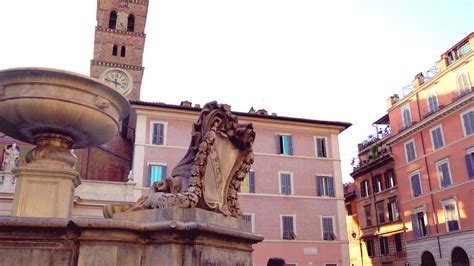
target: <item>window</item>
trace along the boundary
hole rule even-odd
[[[379,173],[379,175],[375,175],[374,178],[373,182],[374,184],[374,193],[377,193],[382,191],[383,189],[382,181],[382,177]]]
[[[375,256],[375,250],[374,241],[372,240],[367,240],[366,244],[368,256],[371,257]]]
[[[333,228],[333,218],[331,217],[322,217],[323,233],[323,239],[331,241],[336,239]]]
[[[280,194],[286,195],[290,195],[292,194],[291,175],[290,173],[280,173]]]
[[[436,162],[436,166],[437,172],[439,179],[440,188],[444,188],[450,186],[452,183],[451,176],[449,168],[449,164],[448,159],[443,159],[443,160]]]
[[[428,95],[428,105],[429,111],[434,112],[438,111],[439,107],[438,100],[436,94],[434,92],[430,92]]]
[[[249,171],[246,177],[241,184],[240,188],[240,192],[247,193],[255,193],[255,172],[253,171]]]
[[[118,46],[117,45],[113,45],[112,54],[113,56],[117,56],[118,48]]]
[[[390,169],[384,172],[385,181],[385,185],[386,189],[394,187],[396,185],[395,176],[394,178],[394,173],[393,169]]]
[[[417,173],[412,173],[410,176],[410,180],[412,195],[414,197],[416,197],[422,194],[422,189],[421,185],[420,176],[419,172],[415,172]]]
[[[370,226],[372,226],[371,210],[371,206],[369,205],[367,206],[364,207],[364,208],[366,219],[366,223],[367,227]]]
[[[466,165],[468,174],[468,176],[470,179],[474,179],[474,148],[469,150],[468,149],[468,153],[465,156]]]
[[[282,216],[282,237],[283,239],[292,240],[296,238],[296,235],[294,231],[294,225],[293,216]]]
[[[316,177],[317,185],[317,196],[323,196],[334,197],[334,182],[333,177],[329,176],[318,176]]]
[[[251,223],[252,227],[252,232],[255,232],[254,225],[254,221],[253,223],[254,217],[253,219],[254,214],[250,213],[245,213],[242,215],[242,219]]]
[[[134,32],[134,27],[135,19],[133,14],[130,14],[128,17],[127,27],[127,31],[132,32]]]
[[[462,114],[462,122],[464,130],[465,136],[467,136],[473,134],[474,134],[474,109],[472,109]]]
[[[369,183],[368,183],[369,181],[368,180],[364,180],[363,182],[362,180],[360,187],[361,193],[361,197],[364,198],[369,196],[370,194]]]
[[[410,141],[406,143],[405,144],[406,161],[409,162],[410,162],[416,159],[416,155],[415,144],[413,140]]]
[[[115,29],[116,27],[117,18],[117,14],[116,11],[111,11],[109,19],[109,26],[107,26],[111,29]]]
[[[148,187],[152,185],[154,182],[158,182],[163,181],[163,180],[166,176],[166,165],[150,164],[149,163],[148,170],[148,175],[147,184],[146,184]]]
[[[394,200],[393,200],[389,202],[387,206],[388,208],[389,217],[389,221],[395,221],[399,219],[399,215],[397,202]]]
[[[316,140],[316,147],[317,157],[325,157],[326,159],[327,155],[326,138],[321,137],[317,137]]]
[[[446,227],[448,232],[459,230],[460,228],[459,220],[457,210],[456,202],[455,200],[451,198],[452,199],[443,200],[442,203],[444,214],[445,219],[446,223]]]
[[[389,250],[388,239],[387,237],[381,237],[380,240],[380,250],[382,255],[387,255],[389,254]]]
[[[385,223],[385,219],[384,206],[384,202],[382,201],[383,202],[378,202],[376,203],[377,217],[378,221],[380,224]]]
[[[394,235],[394,240],[397,253],[398,252],[402,252],[402,244],[401,233],[399,233]]]
[[[164,145],[165,133],[165,124],[163,123],[153,123],[152,126],[152,144],[159,145]]]
[[[423,209],[415,210],[415,212],[411,217],[412,221],[413,233],[416,239],[417,238],[423,237],[428,235],[428,226],[427,222],[426,213],[424,209],[422,208]]]
[[[277,153],[280,154],[289,155],[293,155],[292,138],[292,136],[290,135],[282,135],[278,134],[276,135],[277,147]]]
[[[439,126],[431,130],[431,139],[433,147],[433,150],[436,150],[443,147],[444,146],[444,142],[442,130],[441,126]]]
[[[121,51],[120,55],[121,57],[125,57],[126,53],[126,47],[124,46],[121,47]]]
[[[471,86],[470,85],[469,79],[466,73],[459,73],[457,76],[457,80],[456,78],[458,90],[462,91],[467,90],[469,90]]]
[[[409,104],[405,104],[401,109],[402,113],[403,127],[406,128],[412,125],[411,115],[410,108]]]
[[[346,211],[347,216],[351,216],[353,215],[352,208],[351,204],[350,203],[345,205]]]

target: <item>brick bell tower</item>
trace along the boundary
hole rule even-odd
[[[149,0],[97,0],[97,25],[95,29],[94,56],[91,62],[90,75],[101,80],[124,95],[130,100],[139,100],[142,80],[144,69],[142,65],[145,40],[146,36],[144,32],[146,22]]]
[[[94,54],[90,66],[90,76],[98,78],[124,95],[128,100],[139,100],[144,67],[142,66],[145,38],[144,32],[149,0],[97,0],[97,7],[94,48]],[[118,135],[105,144],[97,147],[77,151],[77,155],[80,160],[80,168],[81,178],[85,180],[96,180],[120,182],[126,181],[131,167],[133,145],[129,128],[129,120],[127,117],[122,123],[121,129]]]

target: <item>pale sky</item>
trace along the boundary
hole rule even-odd
[[[184,99],[202,105],[212,100],[230,104],[235,111],[248,111],[252,106],[256,109],[262,108],[280,115],[322,120],[348,121],[354,125],[340,135],[340,151],[342,158],[343,180],[350,181],[350,161],[357,153],[357,144],[376,131],[370,124],[386,113],[385,100],[411,82],[416,74],[430,68],[443,52],[474,30],[474,0],[364,0],[328,1],[306,0],[178,0],[162,1],[150,0],[146,30],[146,43],[144,57],[145,74],[143,79],[141,100],[177,104]],[[0,42],[0,69],[27,66],[38,66],[64,69],[89,75],[89,67],[93,54],[94,28],[96,24],[96,1],[38,0],[2,1],[0,16],[1,33]]]

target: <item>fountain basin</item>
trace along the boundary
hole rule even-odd
[[[35,144],[39,136],[52,133],[70,137],[70,148],[76,149],[96,146],[104,144],[118,132],[121,126],[120,121],[128,116],[130,107],[128,100],[118,92],[94,78],[66,71],[46,68],[14,68],[0,71],[0,130],[7,135],[24,142]]]

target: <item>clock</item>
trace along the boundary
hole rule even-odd
[[[103,72],[100,77],[101,80],[106,84],[112,88],[123,94],[125,96],[129,94],[130,93],[133,86],[133,80],[130,74],[127,72],[121,69],[114,68],[112,69],[108,69]]]

